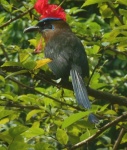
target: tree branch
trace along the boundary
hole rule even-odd
[[[93,89],[89,87],[88,90],[89,95],[95,97],[97,99],[109,101],[111,103],[122,105],[127,106],[127,98],[125,97],[120,96],[111,94],[106,92],[104,92],[97,90]]]
[[[125,97],[120,96],[111,94],[112,93],[108,93],[103,91],[104,92],[97,90],[93,89],[89,87],[87,87],[88,94],[93,97],[97,99],[102,100],[109,101],[111,103],[122,105],[127,106],[127,98]],[[60,88],[61,87],[65,88],[66,89],[73,90],[72,83],[68,81],[64,82],[66,81],[63,81],[59,83],[54,82],[52,79],[45,74],[43,72],[43,76],[42,74],[35,75],[34,78],[34,79],[39,80],[41,80],[42,83],[47,83],[47,84],[55,86]],[[27,88],[31,88],[27,86],[22,83],[15,80],[11,78],[8,78],[12,80],[21,86],[23,86]],[[3,75],[4,77],[6,76],[1,70],[0,75]],[[29,74],[26,74],[26,76],[29,76]],[[53,98],[51,97],[50,97],[51,99]]]
[[[16,17],[7,21],[7,22],[0,26],[1,29],[4,27],[8,26],[10,23],[18,19],[19,19],[25,15],[33,9],[33,7],[29,9],[23,13]]]
[[[0,106],[11,107],[15,107],[21,109],[32,109],[30,110],[36,109],[40,109],[40,107],[38,106],[33,106],[23,105],[17,104],[13,102],[12,103],[8,100],[9,101],[5,104],[0,104]]]
[[[53,100],[61,104],[62,105],[66,105],[75,109],[80,110],[84,110],[84,108],[80,108],[80,107],[69,104],[58,99],[46,94],[42,92],[39,92],[39,91],[34,88],[36,87],[31,87],[26,85],[11,77],[8,77],[8,79],[16,83],[20,86],[27,89],[32,90],[30,91],[35,92],[39,94],[43,95],[43,96]],[[5,74],[4,74],[0,72],[0,75],[3,75],[5,78]]]
[[[110,127],[117,124],[118,123],[122,120],[127,117],[127,113],[124,113],[124,114],[119,117],[118,117],[114,120],[110,122],[101,128],[96,132],[97,133],[91,136],[85,140],[78,143],[71,147],[69,150],[73,150],[78,148],[82,146],[87,143],[91,142],[92,140],[96,138],[106,130]]]
[[[120,143],[125,132],[125,130],[126,129],[122,128],[118,137],[113,147],[113,150],[118,150],[118,147]]]

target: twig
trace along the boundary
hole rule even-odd
[[[78,148],[89,142],[90,142],[101,134],[110,127],[118,123],[122,120],[127,117],[127,113],[124,113],[124,114],[119,117],[118,117],[114,120],[110,122],[101,128],[96,132],[97,133],[91,136],[85,140],[78,143],[71,147],[70,150],[73,150]]]
[[[1,48],[3,52],[3,54],[5,57],[8,62],[9,60],[8,54],[7,54],[3,45],[0,45]]]
[[[91,80],[97,68],[98,68],[103,57],[103,52],[97,64],[92,72],[92,73],[89,79],[87,86],[89,86]]]
[[[33,7],[29,9],[23,13],[16,17],[7,21],[7,22],[0,26],[0,28],[6,27],[7,26],[12,22],[18,19],[19,19],[25,15],[33,9]]]
[[[22,109],[40,109],[40,107],[39,106],[35,106],[21,105],[13,103],[7,102],[7,104],[0,104],[0,106],[13,107],[19,108]]]
[[[110,8],[119,21],[122,25],[124,25],[123,21],[116,11],[112,6],[110,3],[111,2],[107,2],[108,7]]]
[[[113,150],[118,150],[118,147],[120,143],[125,132],[125,130],[126,129],[122,128],[118,137],[113,147]]]

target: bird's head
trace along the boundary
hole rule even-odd
[[[47,41],[56,33],[57,33],[62,30],[64,31],[65,30],[71,31],[71,30],[67,23],[66,22],[66,14],[63,8],[57,5],[52,4],[48,4],[48,0],[37,0],[37,1],[34,6],[35,9],[40,15],[41,13],[40,20],[35,26],[29,27],[24,30],[24,32],[30,32],[37,31],[41,33],[45,40],[46,41]]]
[[[71,31],[70,27],[69,26],[65,21],[60,18],[46,18],[41,20],[34,26],[32,26],[25,29],[24,32],[31,32],[36,31],[40,32],[46,41],[51,38],[51,37],[57,33],[58,33],[65,30]]]

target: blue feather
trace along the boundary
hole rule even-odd
[[[79,104],[83,106],[84,108],[88,109],[92,108],[91,107],[87,94],[86,88],[83,80],[81,76],[76,69],[72,68],[70,72],[70,74],[72,78],[72,82],[74,91],[76,95],[76,98]]]

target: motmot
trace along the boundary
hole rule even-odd
[[[45,43],[44,53],[46,58],[50,58],[52,61],[48,64],[50,69],[57,78],[61,78],[64,80],[68,80],[69,76],[71,76],[73,89],[78,103],[80,105],[87,109],[90,109],[91,107],[86,88],[84,81],[84,77],[89,77],[89,69],[87,57],[84,47],[80,40],[72,31],[70,27],[66,21],[66,14],[64,10],[60,6],[48,4],[48,0],[39,0],[35,3],[34,7],[37,12],[41,14],[40,20],[37,24],[36,26],[29,27],[24,30],[25,32],[38,31],[43,36]],[[90,114],[88,118],[93,123],[97,123],[98,119],[92,114]]]

